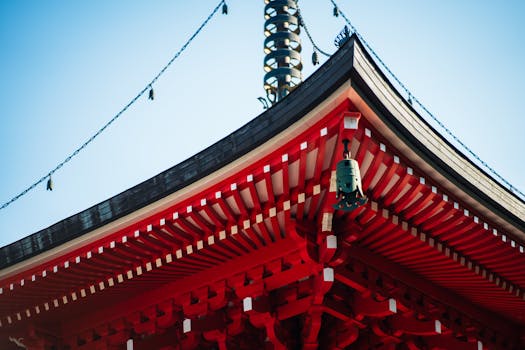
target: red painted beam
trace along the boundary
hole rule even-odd
[[[355,246],[348,246],[347,248],[350,256],[373,268],[386,274],[406,285],[419,291],[433,299],[458,311],[479,322],[487,327],[497,331],[510,339],[514,339],[520,330],[519,326],[509,321],[490,311],[483,309],[460,296],[419,277],[386,259],[378,255],[374,254],[363,248]],[[337,279],[338,273],[335,274]]]
[[[252,268],[262,265],[277,258],[287,256],[298,250],[296,242],[291,239],[283,239],[283,240],[253,252],[248,255],[244,255],[233,259],[219,266],[213,267],[189,276],[181,280],[170,283],[165,286],[122,301],[115,305],[102,310],[97,310],[81,319],[73,320],[62,325],[63,332],[64,336],[76,334],[85,330],[91,329],[96,326],[115,319],[126,316],[133,312],[139,311],[149,306],[157,304],[175,296],[180,295],[240,273]],[[108,315],[111,315],[111,319],[108,319]]]

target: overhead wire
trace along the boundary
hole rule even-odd
[[[366,40],[358,31],[334,0],[330,0],[334,7],[334,15],[336,8],[338,15],[340,14],[350,28],[351,32],[353,32],[365,46],[379,64],[401,88],[407,95],[409,102],[414,102],[441,128],[459,145],[473,158],[494,176],[498,179],[500,183],[508,188],[512,192],[525,200],[525,194],[513,185],[484,161],[471,149],[462,141],[448,128],[418,99],[414,95],[391,70]]]
[[[302,26],[303,27],[308,38],[314,49],[315,50],[327,57],[331,56],[332,55],[328,53],[319,48],[319,47],[314,41],[307,26],[303,16],[302,17],[302,12],[299,6],[298,1],[297,3],[296,2],[297,6],[299,20],[300,26]]]
[[[152,86],[165,72],[178,57],[185,51],[188,46],[196,37],[208,23],[221,7],[224,14],[224,5],[226,5],[226,0],[221,0],[199,27],[169,61],[150,82],[146,84],[144,88],[140,92],[103,126],[85,142],[45,175],[14,197],[0,206],[0,210],[5,208],[48,179],[56,172],[69,162],[101,134],[125,112],[140,98],[149,90],[149,99],[153,100],[153,93]]]

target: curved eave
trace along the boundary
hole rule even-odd
[[[492,220],[521,240],[525,241],[525,202],[495,180],[449,142],[416,112],[399,93],[381,71],[365,50],[359,44],[354,46],[354,60],[351,75],[352,90],[349,97],[352,101],[368,118],[375,127],[399,150],[423,171],[431,175],[447,189],[473,208]]]
[[[141,217],[141,209],[151,206],[162,206],[168,196],[182,191],[195,190],[195,183],[222,169],[269,140],[299,120],[329,96],[347,80],[352,66],[353,45],[349,44],[340,50],[297,89],[286,98],[231,134],[190,158],[159,174],[119,194],[96,205],[4,247],[0,248],[0,269],[4,269],[66,243],[109,225],[114,229],[120,228]],[[205,185],[206,181],[200,181],[199,188]],[[133,218],[128,219],[131,213]]]
[[[106,232],[125,227],[169,205],[175,197],[179,200],[193,192],[204,189],[211,183],[242,168],[243,157],[297,122],[330,97],[338,89],[344,89],[343,98],[349,97],[367,116],[378,130],[386,136],[408,158],[424,171],[443,182],[444,186],[474,208],[496,222],[520,240],[524,241],[525,223],[525,207],[523,202],[490,177],[456,149],[418,115],[393,87],[359,43],[357,38],[353,37],[345,45],[297,89],[286,98],[233,133],[192,157],[138,185],[94,206],[0,249],[0,268],[4,269],[34,257],[32,265],[38,264],[41,253],[65,246],[75,239],[77,245],[98,239]]]

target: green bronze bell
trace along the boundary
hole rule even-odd
[[[343,142],[344,146],[343,159],[337,163],[336,170],[336,198],[340,199],[339,202],[333,205],[334,209],[341,210],[349,212],[366,203],[367,199],[363,194],[359,166],[356,160],[350,158],[350,152],[348,149],[349,140],[344,138]]]

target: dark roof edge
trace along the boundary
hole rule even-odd
[[[359,74],[354,67],[351,73],[352,86],[360,95],[370,102],[369,106],[374,109],[383,122],[403,140],[412,150],[449,180],[473,198],[520,230],[525,232],[525,222],[520,218],[486,194],[478,190],[476,186],[459,174],[449,165],[430,150],[397,120],[388,109],[372,91]],[[400,99],[439,139],[453,150],[456,154],[473,166],[509,195],[515,198],[525,205],[525,201],[498,181],[489,173],[473,161],[440,133],[408,103],[404,97],[393,84],[357,38],[355,38],[366,58],[380,75],[383,81],[387,83],[390,88]]]
[[[173,193],[201,179],[232,162],[262,144],[300,119],[330,95],[348,78],[352,68],[354,40],[350,40],[342,47],[326,62],[297,88],[277,104],[235,131],[202,151],[167,170],[133,187],[33,234],[0,248],[0,270],[44,252],[110,223]]]

